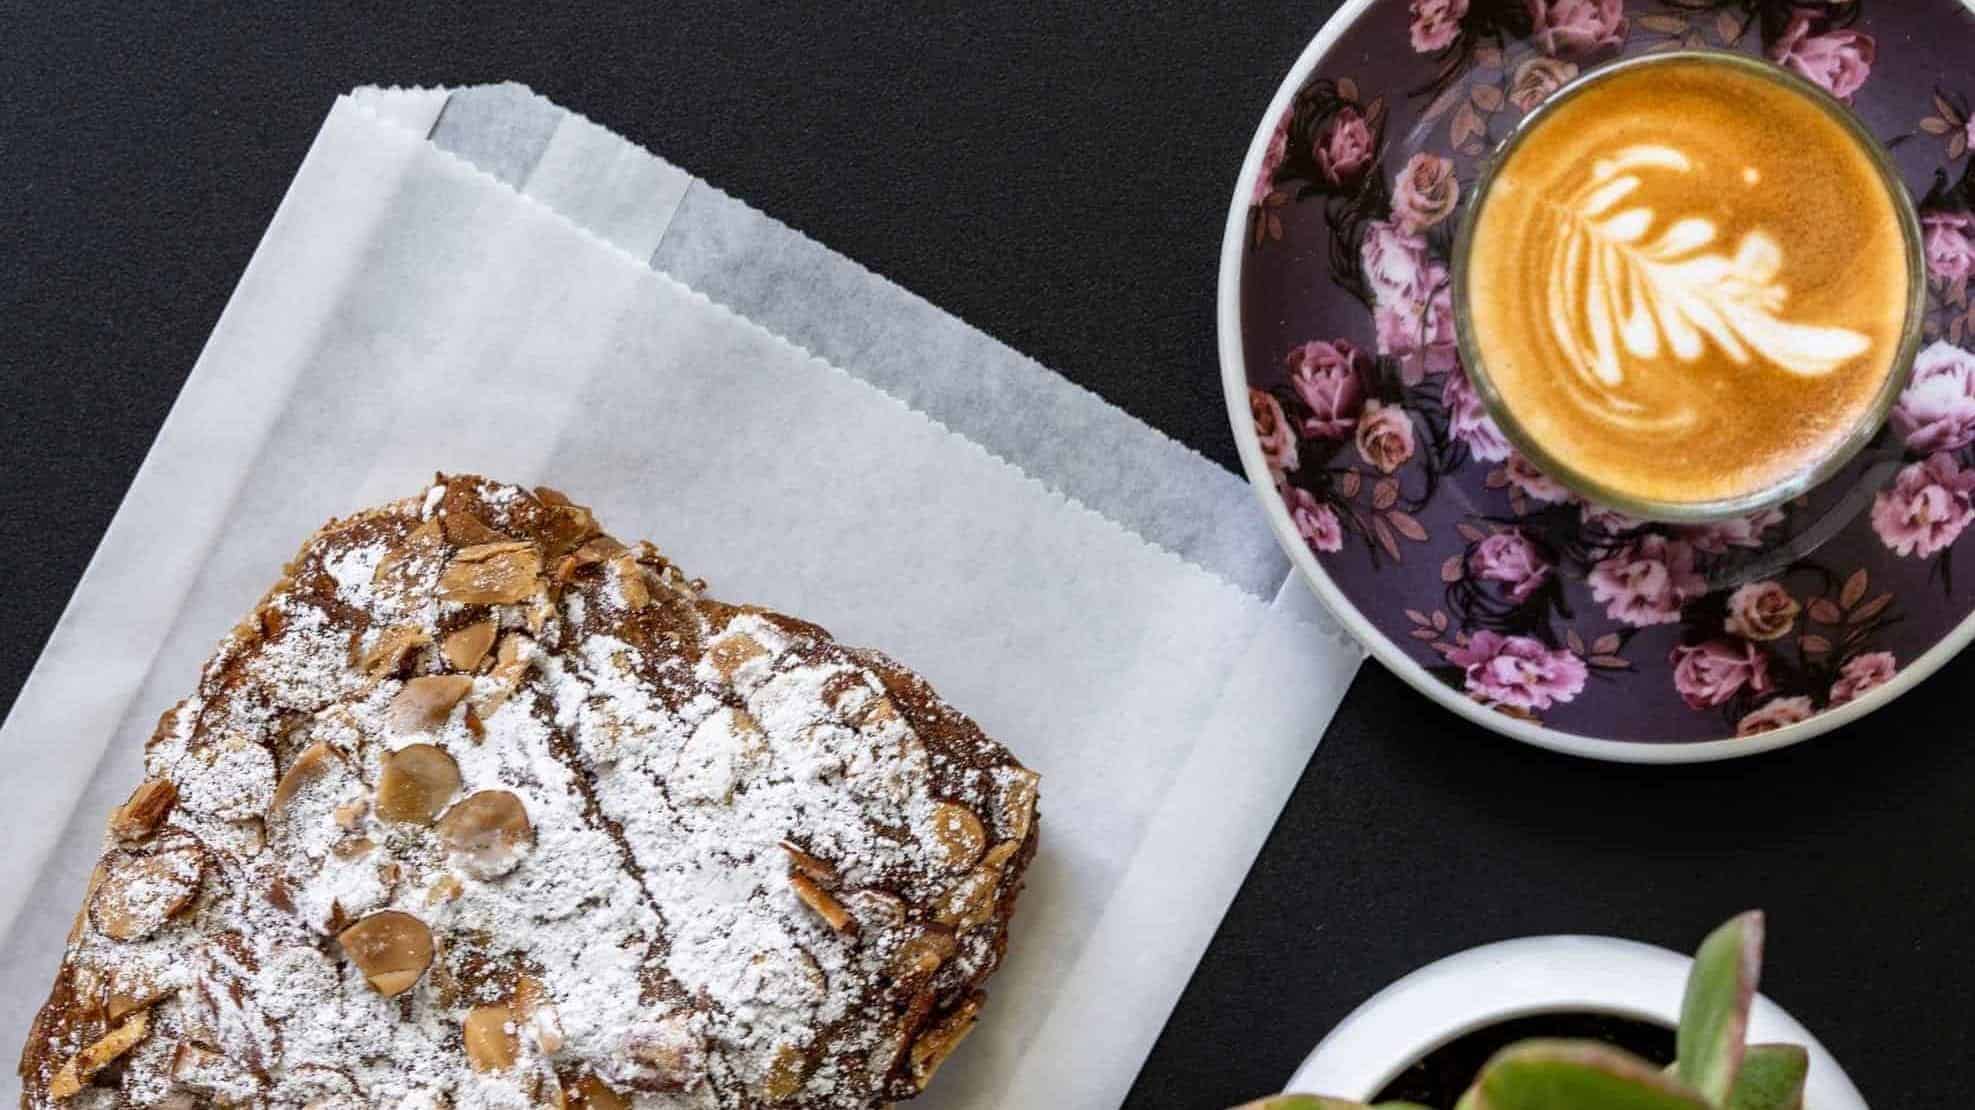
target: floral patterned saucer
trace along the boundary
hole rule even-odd
[[[1258,130],[1242,170],[1222,254],[1219,303],[1222,370],[1242,457],[1285,547],[1324,600],[1386,666],[1445,704],[1496,730],[1544,746],[1602,758],[1666,763],[1725,758],[1790,744],[1855,719],[1903,693],[1975,637],[1975,595],[1967,568],[1975,532],[1975,314],[1967,290],[1975,270],[1975,76],[1975,8],[1958,0],[1349,0],[1300,57]],[[1741,51],[1789,68],[1839,96],[1889,148],[1922,209],[1930,283],[1925,345],[1886,430],[1825,486],[1781,508],[1707,527],[1648,524],[1580,501],[1515,453],[1479,403],[1457,356],[1448,275],[1456,210],[1499,142],[1544,98],[1584,71],[1630,55],[1694,47]]]

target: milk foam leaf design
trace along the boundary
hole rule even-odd
[[[1684,363],[1698,360],[1709,341],[1734,364],[1746,365],[1757,358],[1798,376],[1823,376],[1869,349],[1870,337],[1849,329],[1791,322],[1781,318],[1789,295],[1778,279],[1783,263],[1782,246],[1762,231],[1747,232],[1731,252],[1720,249],[1718,227],[1700,216],[1675,219],[1654,235],[1662,220],[1653,206],[1632,201],[1644,183],[1641,171],[1692,172],[1693,162],[1676,147],[1650,144],[1630,147],[1595,164],[1589,183],[1557,209],[1563,226],[1552,261],[1562,280],[1552,283],[1547,307],[1552,333],[1581,371],[1589,371],[1597,391],[1624,410],[1625,403],[1610,393],[1623,385],[1634,362],[1660,358],[1664,350]]]

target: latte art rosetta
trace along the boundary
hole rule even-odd
[[[1765,63],[1694,53],[1635,62],[1590,75],[1528,120],[1477,184],[1457,255],[1455,298],[1463,363],[1507,436],[1540,469],[1589,497],[1675,514],[1755,498],[1807,476],[1862,435],[1882,411],[1908,330],[1918,272],[1919,233],[1903,190],[1841,108],[1779,78]]]
[[[1714,249],[1721,235],[1714,220],[1693,216],[1666,221],[1641,191],[1650,172],[1691,174],[1695,163],[1676,146],[1641,143],[1595,163],[1586,184],[1554,209],[1560,226],[1553,248],[1548,314],[1555,340],[1595,401],[1592,411],[1620,424],[1664,430],[1693,423],[1692,407],[1654,415],[1624,395],[1629,373],[1647,373],[1664,350],[1685,364],[1700,360],[1709,341],[1735,365],[1748,365],[1754,357],[1799,376],[1822,376],[1869,350],[1872,337],[1852,329],[1789,322],[1780,318],[1789,296],[1780,280],[1784,250],[1765,230],[1746,231],[1731,256]]]

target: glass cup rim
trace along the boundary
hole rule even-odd
[[[1668,523],[1706,523],[1753,513],[1787,501],[1819,485],[1857,455],[1878,433],[1907,383],[1922,340],[1927,291],[1923,233],[1916,204],[1887,150],[1849,107],[1812,82],[1768,61],[1736,52],[1704,48],[1685,48],[1614,61],[1571,80],[1521,119],[1499,146],[1465,202],[1455,238],[1450,272],[1457,350],[1474,391],[1511,445],[1541,471],[1596,504],[1648,521]],[[1729,65],[1802,94],[1837,122],[1865,153],[1892,201],[1906,250],[1908,306],[1899,341],[1879,391],[1845,436],[1802,468],[1778,482],[1738,496],[1702,501],[1657,501],[1617,491],[1555,456],[1526,431],[1489,377],[1474,331],[1466,288],[1473,237],[1480,212],[1499,173],[1524,139],[1558,108],[1591,87],[1630,70],[1694,61]]]

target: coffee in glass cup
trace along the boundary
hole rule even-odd
[[[1925,289],[1920,232],[1913,205],[1884,152],[1846,108],[1815,87],[1756,58],[1709,51],[1681,51],[1622,62],[1582,77],[1531,115],[1497,153],[1464,217],[1455,251],[1454,292],[1459,343],[1473,383],[1510,440],[1541,469],[1598,503],[1647,519],[1692,522],[1746,512],[1793,497],[1832,472],[1873,436],[1902,386],[1919,341]]]

